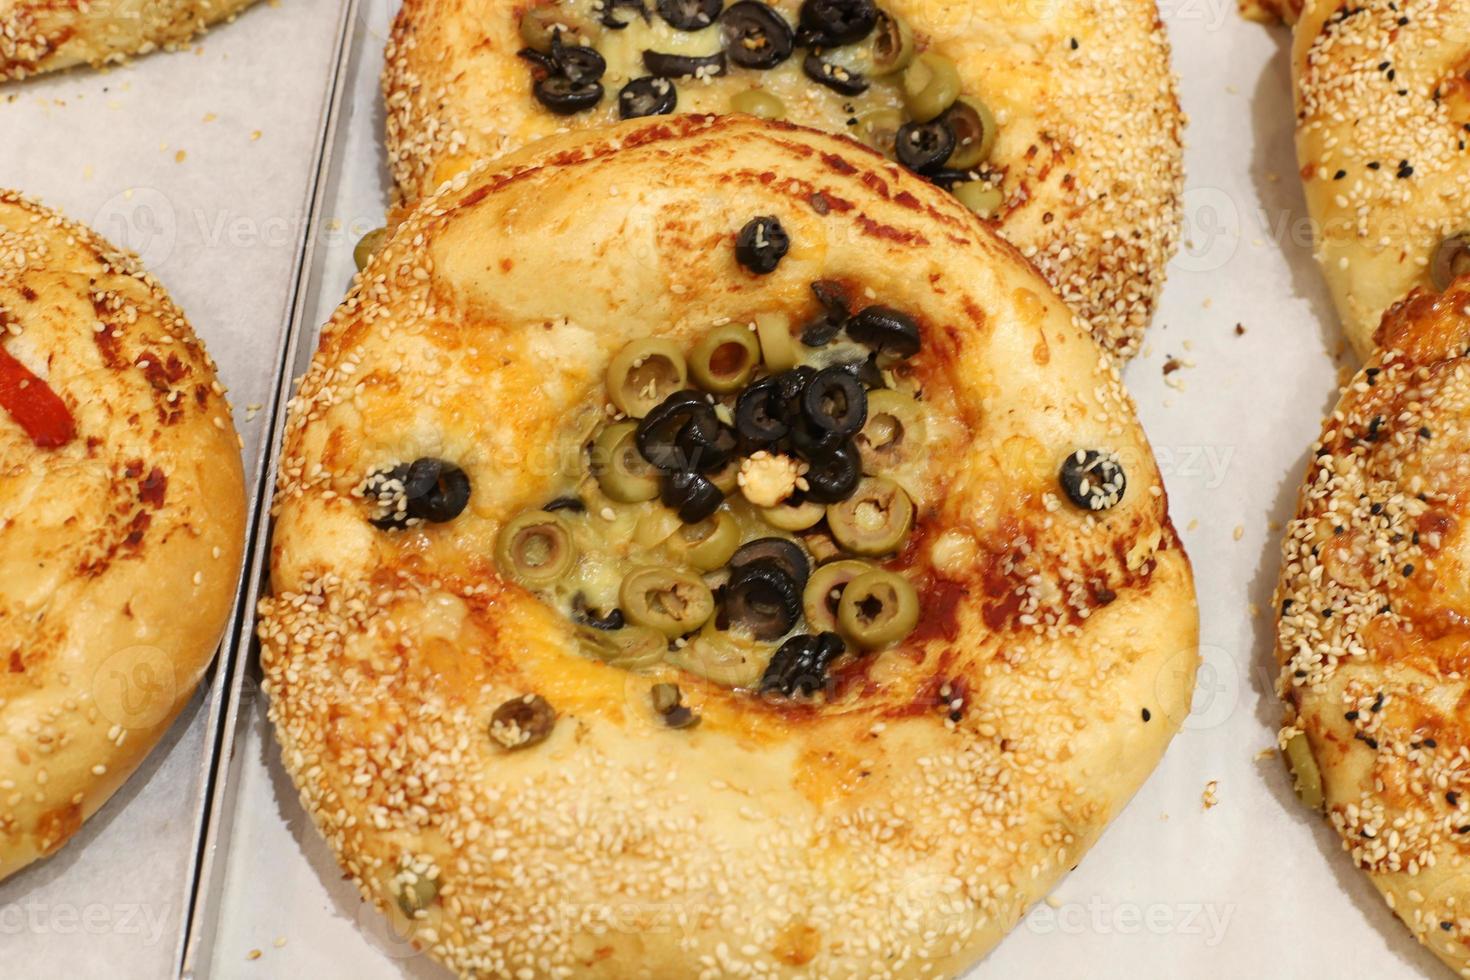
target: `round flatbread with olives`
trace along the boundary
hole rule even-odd
[[[848,135],[896,159],[991,220],[1089,324],[1101,344],[1126,358],[1136,352],[1177,242],[1181,185],[1181,123],[1165,34],[1153,0],[1071,0],[1065,3],[1017,3],[1007,0],[946,4],[925,0],[738,0],[559,0],[526,4],[495,0],[405,0],[389,41],[383,80],[390,165],[400,198],[411,203],[481,158],[497,156],[552,133],[634,117],[673,113],[748,113]]]
[[[834,136],[743,117],[677,116],[558,136],[459,178],[396,226],[333,318],[291,410],[277,499],[270,596],[261,606],[262,667],[283,759],[316,823],[367,900],[387,909],[423,948],[464,976],[951,976],[978,959],[1075,863],[1148,774],[1190,707],[1198,625],[1190,568],[1167,516],[1160,476],[1113,364],[1032,268],[951,195]]]
[[[1316,250],[1348,338],[1362,359],[1374,353],[1374,334],[1385,312],[1419,286],[1444,290],[1456,276],[1470,271],[1470,6],[1460,0],[1370,0],[1347,7],[1321,0],[1307,4],[1295,32],[1294,65],[1298,119],[1297,146],[1308,206],[1316,231]]]
[[[1282,741],[1305,803],[1324,808],[1347,850],[1421,942],[1462,975],[1470,968],[1470,780],[1463,762],[1470,748],[1466,717],[1465,655],[1470,608],[1466,529],[1470,516],[1464,492],[1470,439],[1470,277],[1463,277],[1442,294],[1423,288],[1388,313],[1378,334],[1379,352],[1349,384],[1324,430],[1284,544],[1284,562],[1277,593],[1279,689],[1288,706]]]

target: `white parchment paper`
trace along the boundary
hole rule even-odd
[[[338,0],[286,0],[261,4],[195,42],[190,51],[156,54],[104,72],[80,70],[0,86],[0,186],[15,188],[95,227],[115,243],[136,250],[184,310],[216,360],[231,394],[253,486],[266,423],[253,406],[271,402],[313,151],[320,137],[322,108],[333,59]],[[189,870],[204,780],[208,707],[202,691],[133,779],[59,854],[0,884],[0,977],[171,977],[190,896]]]
[[[1270,595],[1277,568],[1279,525],[1288,517],[1321,416],[1334,403],[1342,343],[1309,249],[1310,240],[1293,155],[1287,33],[1239,21],[1233,0],[1163,0],[1160,5],[1172,35],[1188,128],[1188,245],[1173,265],[1165,298],[1144,352],[1126,372],[1166,476],[1175,518],[1195,563],[1200,594],[1204,664],[1194,711],[1157,772],[1074,873],[976,970],[975,977],[1374,977],[1448,974],[1410,938],[1347,859],[1327,825],[1296,803],[1273,744],[1280,713],[1272,691]],[[381,917],[362,905],[296,802],[256,696],[239,758],[243,770],[213,970],[215,976],[443,977],[445,973],[390,932]],[[377,85],[382,43],[396,0],[367,0],[353,79],[348,149],[334,204],[335,221],[359,231],[377,224],[385,201]],[[351,276],[350,235],[344,233],[328,260],[329,278],[315,322],[325,320]]]

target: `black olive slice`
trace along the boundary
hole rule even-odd
[[[560,74],[576,84],[596,82],[606,73],[606,60],[593,48],[581,45],[563,45],[560,40],[560,30],[554,32],[550,56]]]
[[[815,51],[811,51],[804,57],[802,65],[803,72],[809,79],[842,95],[853,96],[860,94],[868,89],[870,84],[866,76],[825,60]]]
[[[834,280],[817,280],[809,286],[823,309],[804,326],[800,338],[804,345],[811,348],[821,348],[832,342],[841,331],[849,314],[847,291],[841,283]]]
[[[805,477],[808,487],[805,499],[822,504],[832,504],[841,502],[852,496],[862,478],[861,455],[849,439],[825,457],[811,460]]]
[[[725,74],[727,69],[725,55],[723,51],[707,56],[689,56],[645,50],[642,56],[644,66],[651,75],[661,78],[697,77],[702,78],[721,76]]]
[[[834,318],[831,314],[823,312],[811,320],[804,326],[800,335],[800,339],[803,345],[810,348],[823,348],[832,342],[842,330],[844,321]]]
[[[746,566],[736,573],[723,591],[723,608],[717,624],[722,628],[736,628],[744,630],[759,640],[772,640],[790,631],[801,615],[801,589],[778,563],[771,561],[757,561]]]
[[[561,75],[548,75],[533,83],[533,93],[538,102],[557,115],[570,115],[595,107],[601,100],[604,90],[600,82],[575,83]]]
[[[621,30],[626,28],[631,21],[623,21],[617,15],[618,10],[624,8],[632,10],[642,17],[646,24],[650,19],[650,14],[643,0],[603,0],[601,13],[599,19],[600,25],[613,30]]]
[[[675,510],[685,524],[696,524],[712,516],[724,500],[724,496],[718,487],[706,477],[700,474],[686,471],[665,474],[661,482],[660,500],[668,507]]]
[[[789,58],[795,46],[794,34],[790,26],[780,14],[767,5],[756,0],[741,0],[726,9],[719,19],[726,52],[730,61],[741,67],[756,69],[771,69]]]
[[[847,289],[842,282],[834,280],[816,280],[810,284],[811,291],[824,310],[835,318],[845,319],[850,314],[850,302]]]
[[[401,483],[403,499],[406,505],[405,517],[439,524],[451,521],[462,513],[468,502],[471,488],[468,475],[456,465],[433,458],[420,458],[406,468],[399,466],[389,473],[389,478]],[[374,523],[383,528],[400,527],[405,523],[401,516],[395,514]]]
[[[661,18],[677,30],[688,31],[698,31],[710,26],[719,16],[724,0],[657,0],[656,8]]]
[[[737,435],[751,445],[757,447],[771,444],[786,436],[790,429],[779,395],[779,384],[776,378],[770,377],[759,380],[750,386],[740,395],[736,405],[735,418]]]
[[[804,0],[799,11],[798,21],[804,39],[808,44],[831,47],[853,43],[867,36],[874,28],[878,19],[878,10],[873,0]]]
[[[836,633],[825,632],[817,635],[805,634],[788,639],[773,656],[759,684],[762,693],[777,692],[789,698],[797,695],[810,696],[827,685],[829,668],[845,651],[845,643]]]
[[[976,171],[957,170],[941,167],[922,174],[929,182],[943,189],[952,191],[958,185],[978,179]]]
[[[877,363],[878,356],[876,352],[864,359],[845,362],[837,366],[851,374],[869,391],[885,388],[886,382]]]
[[[492,715],[489,731],[490,737],[505,749],[513,751],[528,748],[546,740],[553,731],[557,715],[548,701],[540,695],[529,694],[506,701],[500,705]]]
[[[571,496],[562,496],[551,501],[542,509],[548,512],[555,512],[564,510],[576,513],[585,513],[586,505],[579,497]]]
[[[926,123],[909,122],[898,128],[895,149],[899,162],[910,169],[920,173],[927,173],[941,168],[954,150],[956,143],[954,133],[942,118]]]
[[[549,54],[530,47],[526,47],[517,51],[517,56],[548,72],[554,74],[560,71],[554,59]]]
[[[576,622],[601,631],[615,631],[623,628],[626,624],[622,611],[615,607],[605,614],[600,615],[587,605],[585,594],[578,592],[572,599],[573,618]]]
[[[847,437],[838,433],[818,428],[803,417],[798,419],[792,426],[789,435],[790,449],[803,459],[810,462],[828,458],[847,441]]]
[[[775,562],[800,588],[804,588],[810,573],[809,561],[801,547],[789,539],[777,537],[766,537],[743,544],[731,557],[728,564],[733,577],[737,577],[742,570],[757,562]]]
[[[619,118],[630,119],[672,113],[677,105],[677,91],[673,83],[664,78],[644,77],[630,80],[618,93]]]
[[[682,454],[686,467],[691,470],[708,474],[721,470],[735,458],[739,449],[738,439],[734,430],[724,425],[711,413],[694,415],[679,433],[676,444]]]
[[[1432,258],[1430,267],[1431,279],[1435,288],[1441,292],[1447,291],[1457,278],[1470,273],[1470,231],[1447,237],[1437,246]]]
[[[767,274],[775,270],[790,248],[790,238],[775,216],[763,215],[752,219],[743,226],[737,236],[735,248],[736,259],[746,269],[758,275]]]
[[[689,463],[678,443],[680,436],[693,419],[699,418],[704,425],[718,424],[712,407],[702,394],[691,390],[682,390],[673,393],[653,409],[639,422],[635,431],[635,444],[645,459],[654,466],[667,472],[689,469]]]
[[[806,386],[802,396],[802,406],[805,417],[816,428],[850,437],[860,431],[867,420],[867,397],[863,386],[853,375],[841,368],[833,366],[819,371]]]
[[[849,335],[853,340],[877,351],[906,358],[918,353],[921,345],[919,330],[915,321],[906,314],[883,305],[874,305],[863,309],[849,321],[846,328]]]
[[[1114,453],[1105,450],[1079,449],[1068,456],[1062,465],[1059,475],[1060,483],[1071,502],[1081,509],[1092,512],[1108,510],[1120,503],[1126,494],[1127,480],[1121,464]]]

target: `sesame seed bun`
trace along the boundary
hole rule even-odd
[[[940,53],[958,65],[963,97],[984,101],[998,120],[998,136],[986,171],[1005,196],[993,217],[1001,234],[1034,263],[1107,349],[1125,358],[1137,353],[1177,244],[1182,186],[1181,116],[1164,31],[1154,0],[1070,0],[1064,3],[1018,3],[1008,0],[945,4],[924,0],[886,0],[882,6],[910,24],[922,49]],[[498,156],[549,134],[618,120],[617,91],[628,78],[646,73],[639,59],[642,47],[705,52],[718,27],[694,34],[674,32],[656,15],[619,31],[603,30],[589,11],[592,0],[565,0],[609,60],[605,96],[595,108],[569,116],[554,115],[532,98],[532,67],[516,55],[525,44],[517,27],[527,4],[496,0],[405,0],[390,35],[383,78],[389,163],[401,200],[412,202],[482,157]],[[679,112],[729,112],[731,97],[757,84],[782,98],[788,122],[855,136],[862,113],[899,103],[897,77],[875,80],[867,93],[848,98],[813,83],[803,74],[801,50],[769,72],[733,67],[722,77],[675,80]],[[799,0],[777,0],[772,5],[795,25]]]
[[[1370,0],[1352,5],[1352,13],[1344,17],[1337,2],[1309,3],[1294,33],[1294,67],[1298,119],[1297,148],[1309,211],[1316,229],[1316,250],[1349,341],[1363,359],[1373,354],[1373,337],[1385,312],[1419,286],[1429,285],[1430,259],[1444,237],[1470,230],[1470,6],[1460,0]]]
[[[270,597],[260,605],[261,664],[283,761],[314,821],[359,889],[432,955],[463,976],[713,977],[730,975],[908,977],[955,975],[989,950],[1081,857],[1152,769],[1188,711],[1197,659],[1197,616],[1190,567],[1168,518],[1160,475],[1113,364],[1027,262],[949,195],[853,143],[776,122],[678,115],[556,136],[459,177],[400,222],[331,320],[291,410],[277,496]],[[826,690],[809,698],[764,698],[667,662],[633,673],[582,654],[568,616],[512,582],[495,561],[500,528],[559,494],[565,464],[580,468],[586,430],[607,417],[604,374],[627,342],[655,335],[686,349],[715,325],[774,311],[804,316],[821,277],[912,315],[922,342],[909,364],[941,429],[906,482],[918,510],[908,546],[884,566],[915,583],[922,607],[918,628],[896,649],[847,659]],[[366,474],[429,454],[464,467],[472,489],[467,508],[450,522],[379,531],[360,489]],[[1069,502],[1057,474],[1082,445],[1114,450],[1128,478],[1109,509],[1088,512]],[[736,234],[753,214],[779,217],[791,248],[772,273],[757,276],[736,264]],[[525,732],[490,721],[535,694],[557,714],[545,740],[511,750]],[[678,684],[699,725],[673,729],[651,707],[654,683]]]
[[[95,66],[124,61],[128,56],[148,53],[160,48],[170,49],[189,40],[209,26],[237,13],[255,0],[89,0],[83,3],[48,0],[0,0],[0,80],[15,79],[83,64]]]
[[[1297,757],[1298,783],[1320,784],[1327,814],[1349,852],[1420,941],[1461,974],[1470,967],[1470,732],[1466,726],[1466,622],[1470,620],[1466,550],[1465,460],[1470,451],[1470,278],[1442,295],[1420,290],[1390,311],[1381,328],[1382,349],[1350,383],[1324,429],[1294,518],[1286,532],[1283,568],[1277,591],[1279,690],[1288,705],[1283,744],[1303,739],[1311,754]]]
[[[181,314],[159,284],[95,233],[11,192],[0,191],[0,351],[6,378],[29,373],[19,391],[0,392],[0,664],[0,841],[0,877],[60,848],[136,768],[183,706],[214,654],[235,596],[244,536],[245,501],[238,443],[213,365]],[[36,426],[36,405],[57,405],[48,430]]]

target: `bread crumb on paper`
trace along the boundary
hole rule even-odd
[[[257,948],[249,951],[246,956],[247,960],[252,961],[260,959],[263,955],[261,950]]]
[[[1201,796],[1202,808],[1205,812],[1218,805],[1218,780],[1210,780],[1206,785]]]

